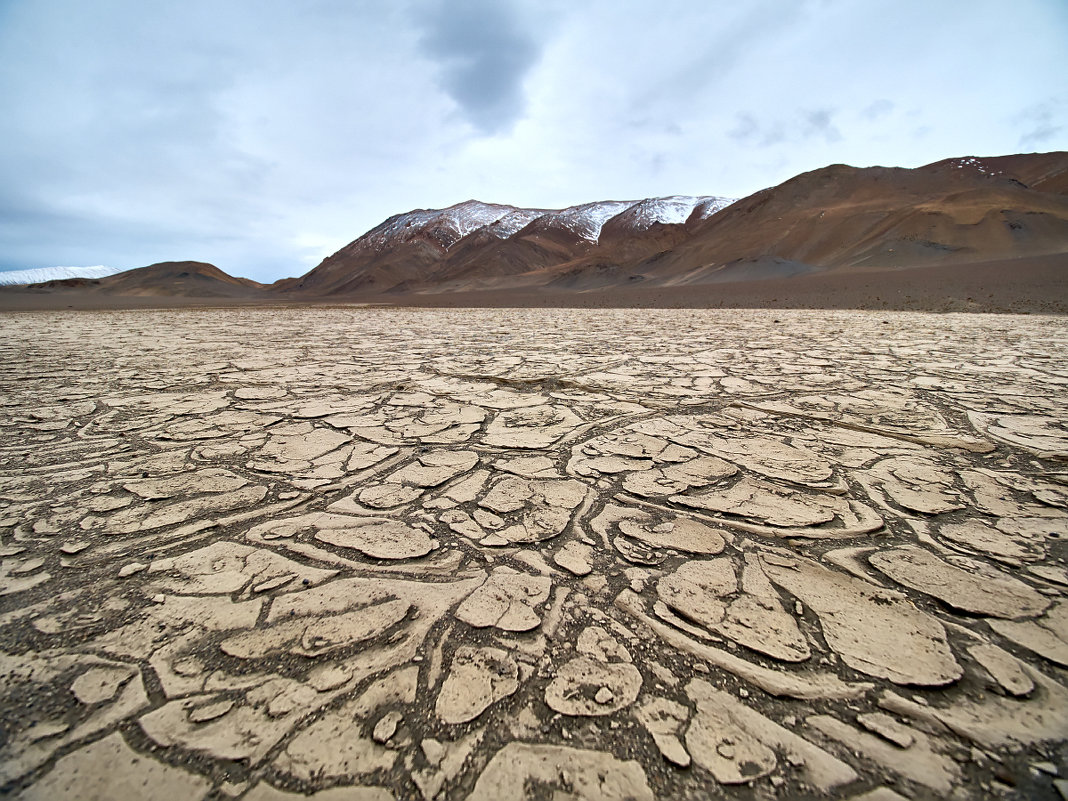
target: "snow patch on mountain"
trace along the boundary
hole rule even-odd
[[[967,157],[951,161],[949,164],[957,169],[972,169],[984,174],[995,175],[999,175],[1003,172],[991,168],[978,158],[972,157]]]
[[[671,196],[660,198],[652,198],[640,201],[618,217],[626,217],[630,227],[639,231],[643,231],[658,223],[663,224],[680,224],[685,223],[697,202],[699,198],[687,196]]]
[[[682,225],[689,219],[695,208],[701,209],[698,219],[703,219],[733,201],[729,199],[709,196],[686,196],[677,195],[641,200],[616,216],[613,224],[624,224],[631,232],[643,232],[651,228],[654,224],[669,225]]]
[[[622,214],[629,214],[628,226],[638,232],[646,230],[654,224],[683,224],[695,210],[699,210],[701,220],[734,201],[720,197],[670,196],[639,201],[603,201],[578,205],[559,210],[533,209],[469,200],[444,209],[418,209],[391,217],[356,241],[352,246],[369,247],[379,252],[402,243],[419,239],[431,241],[447,251],[462,239],[480,230],[500,239],[507,239],[533,223],[550,228],[562,228],[594,244],[598,243],[601,231],[607,221]]]
[[[698,215],[698,219],[706,219],[721,210],[734,203],[737,198],[730,198],[715,196],[708,196],[699,199],[699,201],[694,208]]]
[[[634,205],[636,201],[604,201],[572,206],[543,216],[553,227],[562,227],[582,238],[596,244],[599,240],[601,229],[608,220]]]
[[[69,266],[61,266],[0,272],[0,285],[23,285],[75,278],[85,278],[94,279],[101,278],[121,272],[126,268],[118,268],[98,265],[85,267]]]
[[[429,238],[446,250],[458,241],[474,231],[492,224],[516,210],[512,206],[483,203],[479,201],[466,201],[444,209],[416,210],[391,217],[361,238],[364,243],[378,250],[420,237]]]
[[[548,211],[544,209],[529,209],[517,208],[487,226],[486,230],[499,238],[504,239],[510,237],[521,230],[536,219],[545,215]]]

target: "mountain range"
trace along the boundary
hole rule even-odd
[[[559,210],[531,209],[469,200],[441,210],[420,209],[393,216],[337,251],[305,275],[264,286],[197,262],[170,262],[95,279],[58,280],[28,288],[28,292],[140,298],[194,298],[257,301],[353,301],[462,304],[464,300],[497,305],[538,296],[558,300],[594,296],[639,299],[701,296],[707,305],[745,290],[789,306],[791,295],[834,293],[834,288],[876,284],[937,287],[940,280],[962,282],[963,293],[1033,286],[1035,293],[1064,302],[1068,294],[1068,152],[949,159],[913,169],[835,165],[808,172],[739,200],[710,196],[676,196],[630,201],[600,201]]]

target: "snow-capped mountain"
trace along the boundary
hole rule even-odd
[[[695,210],[699,211],[698,219],[704,219],[732,202],[732,199],[708,196],[671,196],[637,201],[601,201],[573,206],[558,210],[526,208],[468,200],[443,209],[418,209],[391,217],[346,247],[346,252],[356,247],[381,252],[400,244],[419,240],[432,243],[446,251],[473,233],[483,231],[498,239],[506,239],[526,231],[564,230],[589,243],[597,244],[603,227],[611,220],[625,221],[629,230],[640,233],[657,223],[664,225],[683,225]]]
[[[118,268],[99,265],[82,267],[70,266],[62,266],[0,272],[0,285],[22,285],[74,278],[87,278],[92,279],[101,278],[121,272],[127,268]]]
[[[519,210],[512,206],[483,203],[479,201],[469,200],[444,209],[419,209],[393,216],[366,234],[357,241],[377,251],[418,238],[427,238],[446,250],[468,234],[490,225]]]
[[[380,287],[403,287],[424,284],[430,277],[439,282],[465,277],[510,275],[551,267],[579,258],[600,255],[609,260],[657,252],[684,235],[690,222],[700,222],[731,203],[730,199],[712,196],[671,196],[633,201],[602,201],[577,205],[557,210],[528,208],[470,200],[442,209],[419,209],[392,216],[327,259],[307,275],[286,283],[279,291],[347,292],[366,291]],[[611,243],[602,242],[604,233]],[[658,225],[655,236],[648,235]]]

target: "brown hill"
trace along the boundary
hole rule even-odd
[[[952,264],[1068,252],[1068,196],[1054,192],[1068,170],[1068,153],[989,159],[957,159],[910,170],[875,167],[863,169],[835,165],[801,175],[735,203],[698,226],[683,244],[635,267],[648,276],[663,279],[680,278],[699,270],[709,274],[739,264],[780,260],[838,271],[876,270]],[[1042,188],[1034,189],[1025,179]]]
[[[193,261],[159,263],[97,279],[81,278],[55,280],[24,286],[0,286],[0,309],[18,310],[68,308],[96,309],[113,308],[141,308],[242,303],[253,303],[267,298],[266,286],[248,279],[230,276],[214,265]]]
[[[163,262],[97,279],[76,278],[50,281],[27,286],[29,292],[69,292],[136,297],[240,298],[256,297],[262,293],[266,286],[249,279],[231,276],[212,264],[193,261]]]

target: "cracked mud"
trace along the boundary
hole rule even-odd
[[[317,309],[13,314],[0,319],[0,792],[21,799],[384,799],[1049,798],[1068,797],[1068,330],[1062,318],[829,312]]]

